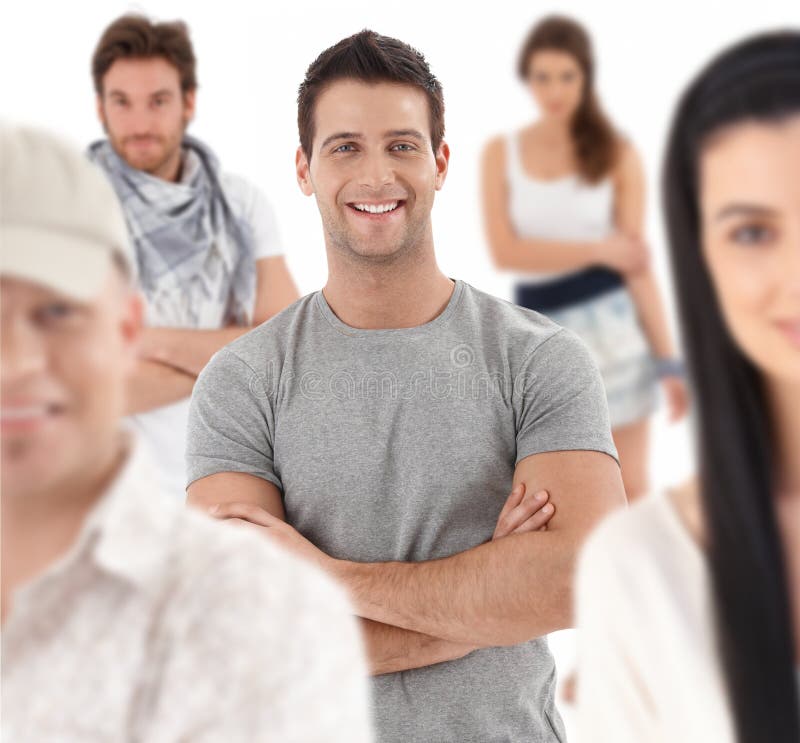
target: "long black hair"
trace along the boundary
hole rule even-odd
[[[698,187],[699,158],[710,136],[729,126],[748,121],[775,123],[800,113],[800,30],[767,33],[746,40],[721,53],[700,73],[681,98],[669,136],[664,173],[664,207],[683,334],[697,409],[700,474],[719,647],[739,743],[799,743],[800,719],[788,582],[775,512],[773,472],[776,449],[761,374],[736,345],[726,327],[701,250]]]

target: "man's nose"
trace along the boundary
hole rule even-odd
[[[129,131],[131,136],[149,136],[153,130],[153,122],[156,114],[146,106],[139,106],[137,107],[132,107],[128,120],[129,126]]]
[[[359,185],[361,185],[376,190],[387,185],[391,185],[395,180],[394,164],[391,161],[384,153],[371,155],[365,159],[359,178]]]

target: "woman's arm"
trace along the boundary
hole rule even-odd
[[[636,307],[639,319],[654,356],[660,359],[673,359],[677,355],[667,322],[665,310],[660,291],[649,262],[644,269],[624,275],[627,287]],[[632,145],[624,142],[615,178],[615,224],[619,231],[643,243],[644,206],[645,202],[645,182],[643,170],[639,157]],[[672,420],[682,416],[687,406],[687,395],[685,386],[674,377],[665,379]]]
[[[636,239],[643,240],[644,207],[645,199],[645,184],[643,171],[639,157],[632,145],[625,143],[622,147],[622,152],[615,176],[615,224],[618,230]],[[660,294],[652,271],[648,265],[645,269],[625,275],[626,283],[637,307],[641,323],[650,343],[654,355],[661,358],[673,357],[675,351],[666,321],[666,316]]]
[[[617,270],[623,271],[639,264],[642,259],[642,249],[636,242],[624,236],[616,235],[605,241],[579,243],[519,238],[515,233],[508,217],[508,191],[506,179],[506,161],[505,144],[502,138],[496,138],[487,145],[484,151],[482,163],[482,200],[486,235],[494,263],[499,269],[535,272],[551,272],[577,270],[593,266],[604,265]]]

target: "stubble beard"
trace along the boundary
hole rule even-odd
[[[121,141],[112,135],[112,131],[105,127],[110,143],[117,155],[121,158],[132,168],[157,177],[168,162],[174,157],[176,152],[180,151],[185,133],[189,123],[185,120],[181,129],[176,137],[168,139],[157,136],[157,140],[164,149],[163,154],[154,161],[132,161],[126,156],[125,139]]]
[[[353,263],[360,264],[365,266],[376,265],[389,265],[399,262],[416,253],[421,246],[429,220],[415,221],[408,223],[396,241],[394,250],[388,252],[374,253],[364,249],[364,239],[354,235],[335,211],[320,208],[323,225],[328,244],[338,253]]]

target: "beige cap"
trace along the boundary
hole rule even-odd
[[[0,273],[39,283],[79,300],[89,300],[99,293],[111,269],[113,253],[118,253],[131,270],[131,246],[125,220],[116,194],[102,171],[75,148],[46,132],[31,128],[0,125]]]

